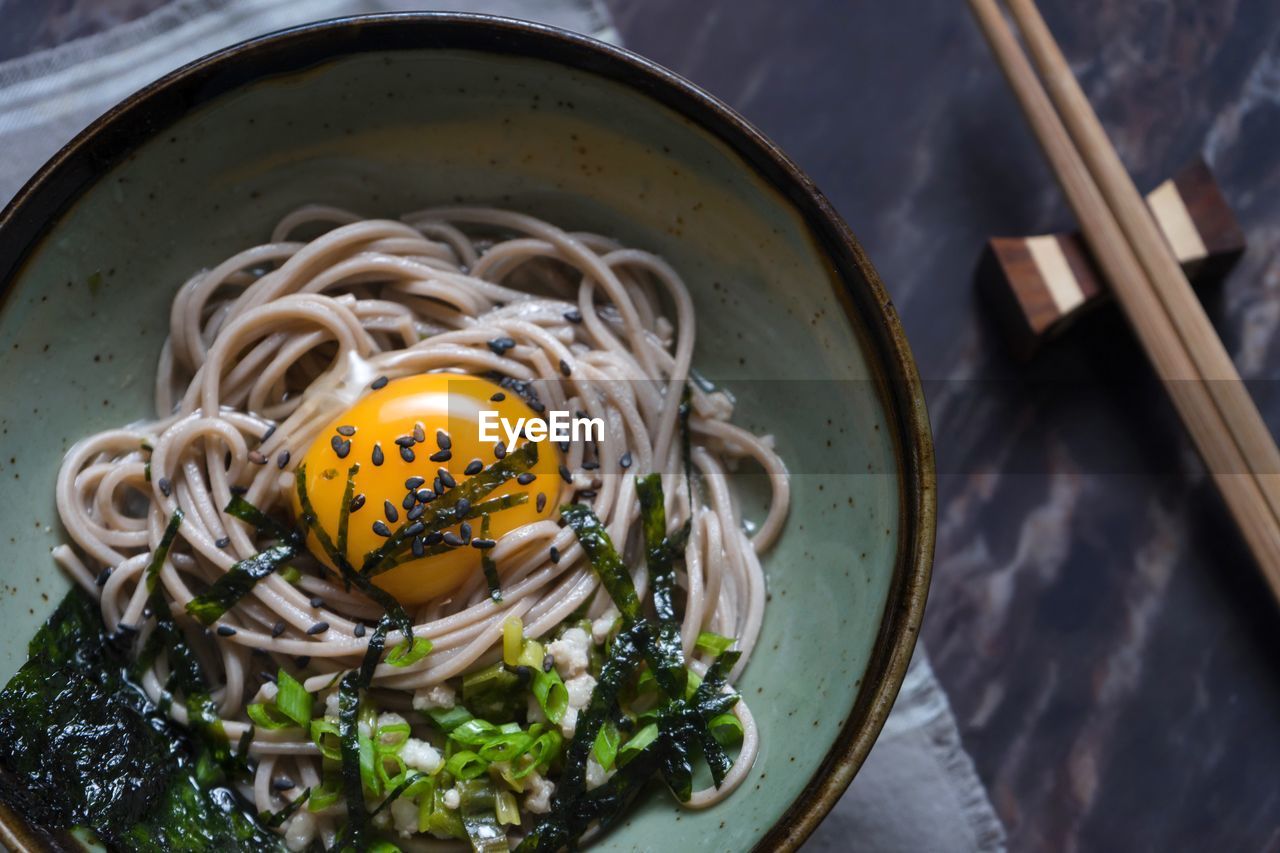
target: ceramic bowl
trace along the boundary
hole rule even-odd
[[[0,536],[6,559],[0,562],[0,678],[7,679],[25,657],[25,644],[67,586],[48,554],[61,539],[52,490],[60,456],[78,436],[148,415],[153,373],[174,291],[190,274],[266,237],[273,222],[300,203],[325,202],[383,217],[450,201],[491,203],[531,212],[567,227],[601,232],[663,255],[685,276],[698,309],[696,366],[738,395],[738,422],[773,435],[794,473],[794,501],[787,532],[765,560],[771,596],[759,645],[739,684],[763,732],[763,746],[750,778],[729,800],[705,812],[688,812],[652,792],[596,849],[793,849],[812,830],[853,778],[882,726],[905,672],[924,607],[934,534],[934,474],[923,396],[903,331],[880,280],[844,223],[796,166],[741,117],[688,82],[632,53],[561,31],[492,17],[417,14],[344,19],[290,30],[227,49],[175,72],[116,107],[57,154],[0,214],[0,432]]]

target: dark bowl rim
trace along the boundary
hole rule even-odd
[[[901,322],[880,278],[847,225],[815,185],[786,154],[732,108],[675,73],[629,50],[547,25],[490,15],[446,12],[411,12],[343,17],[301,25],[240,42],[184,65],[118,103],[60,149],[19,191],[0,213],[0,308],[25,261],[59,217],[110,168],[182,115],[240,86],[271,75],[291,73],[357,53],[406,49],[468,49],[544,60],[603,77],[629,87],[683,116],[732,150],[761,179],[791,204],[834,267],[833,287],[864,347],[869,347],[882,401],[894,420],[892,433],[899,465],[900,511],[898,554],[880,627],[855,702],[827,753],[798,796],[755,846],[755,850],[795,850],[812,832],[848,786],[874,744],[902,684],[920,629],[931,574],[936,520],[936,482],[931,434],[920,380]],[[43,833],[28,826],[8,809],[0,809],[0,835],[9,843],[42,845]],[[261,68],[272,61],[289,67]]]

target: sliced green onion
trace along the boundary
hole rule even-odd
[[[408,722],[398,722],[400,723],[378,724],[374,740],[376,750],[381,753],[390,752],[398,752],[410,736],[411,730]]]
[[[518,616],[513,616],[505,620],[503,627],[503,661],[508,667],[513,667],[518,664],[524,641],[522,619]]]
[[[454,728],[450,733],[450,739],[464,746],[480,746],[486,743],[498,733],[498,728],[484,719],[472,718]]]
[[[519,825],[521,821],[519,810],[515,797],[510,791],[499,790],[495,794],[495,809],[497,821],[501,825]]]
[[[277,694],[275,703],[280,712],[300,726],[305,727],[309,725],[311,719],[312,705],[312,697],[302,684],[281,667],[277,675]]]
[[[624,767],[633,759],[653,743],[659,735],[659,729],[657,723],[649,723],[638,730],[618,749],[617,762],[620,767]]]
[[[601,727],[593,747],[593,752],[597,761],[603,769],[608,770],[614,766],[620,743],[620,735],[616,725],[611,721],[606,721]]]
[[[436,726],[446,733],[450,733],[466,721],[473,719],[472,714],[464,707],[460,705],[451,708],[429,708],[426,713]]]
[[[421,660],[429,654],[433,647],[432,643],[424,637],[414,637],[411,641],[407,639],[398,644],[385,658],[387,664],[397,667],[406,667]]]
[[[428,776],[415,783],[415,787],[411,788],[410,795],[419,797],[418,823],[417,828],[419,833],[424,833],[428,831],[430,819],[434,810],[436,787],[436,777]]]
[[[296,726],[295,721],[285,715],[273,704],[254,703],[246,706],[246,713],[254,724],[268,730],[276,730]]]
[[[325,758],[336,761],[342,761],[340,741],[340,730],[338,724],[325,718],[318,718],[310,722],[310,737]]]
[[[532,743],[527,751],[528,763],[511,774],[513,779],[522,779],[530,773],[536,771],[541,772],[554,762],[561,752],[563,740],[561,735],[554,731],[548,731],[539,735]]]
[[[479,750],[480,757],[489,762],[495,762],[512,761],[524,754],[534,742],[534,738],[520,730],[515,732],[499,734],[489,739]]]
[[[292,585],[298,584],[302,578],[302,573],[296,566],[288,565],[279,571],[281,578]]]
[[[463,750],[453,754],[446,762],[445,771],[459,779],[466,780],[473,779],[485,773],[488,767],[488,762],[484,761],[477,753],[469,750]]]
[[[741,742],[743,735],[742,723],[734,713],[725,713],[713,717],[707,724],[710,733],[721,746],[732,746]]]
[[[476,714],[488,720],[512,720],[527,706],[523,688],[524,683],[514,670],[507,668],[501,661],[491,666],[464,676],[462,693],[465,704]]]
[[[336,777],[326,777],[319,786],[314,788],[308,801],[308,810],[315,812],[321,811],[335,804],[342,798],[341,782]]]
[[[442,785],[437,785],[434,792],[432,809],[428,818],[426,830],[431,833],[440,837],[466,839],[466,832],[461,816],[458,811],[445,806],[443,800],[446,790]]]
[[[736,641],[734,638],[726,637],[712,632],[704,631],[699,633],[696,642],[697,648],[702,649],[715,655],[718,655],[729,649]]]

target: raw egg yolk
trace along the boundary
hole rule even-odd
[[[336,542],[348,471],[357,464],[345,552],[348,562],[359,572],[366,555],[385,545],[390,532],[409,522],[410,494],[433,489],[443,469],[459,486],[477,471],[494,463],[500,450],[492,442],[480,442],[480,411],[495,411],[508,422],[539,417],[518,395],[478,377],[433,373],[396,379],[373,391],[325,427],[305,455],[300,470],[318,525]],[[446,552],[417,558],[406,552],[405,561],[373,578],[373,582],[406,604],[418,604],[446,595],[482,571],[480,550],[470,547],[456,547]],[[557,504],[560,486],[558,448],[546,441],[540,443],[537,461],[527,476],[509,480],[485,496],[485,500],[522,492],[528,495],[527,502],[491,513],[488,538],[494,539],[523,526],[551,516]],[[311,552],[328,565],[328,560],[312,533],[308,542]],[[471,520],[472,536],[480,537],[481,518]],[[295,488],[293,500],[295,514],[301,518],[301,506]],[[431,520],[431,504],[427,502],[423,519]],[[460,525],[448,528],[457,536]]]

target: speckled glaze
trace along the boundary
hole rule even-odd
[[[63,451],[82,434],[148,415],[152,404],[151,379],[173,292],[191,273],[266,237],[273,222],[296,205],[321,201],[380,216],[451,201],[501,204],[663,254],[686,277],[699,312],[698,370],[739,394],[738,422],[772,434],[796,473],[789,528],[766,562],[771,594],[760,644],[740,684],[763,732],[763,748],[750,778],[730,800],[707,812],[684,812],[664,797],[648,796],[597,849],[790,849],[799,844],[847,785],[875,739],[900,684],[920,624],[932,556],[934,487],[931,447],[918,379],[896,316],[873,270],[838,217],[788,160],[739,118],[684,81],[623,51],[552,30],[492,18],[418,15],[354,19],[298,29],[231,49],[177,72],[119,107],[62,151],[0,216],[0,352],[0,437],[0,536],[7,558],[0,566],[0,676],[7,678],[25,656],[25,642],[65,587],[47,552],[61,537],[53,505],[53,478]]]

